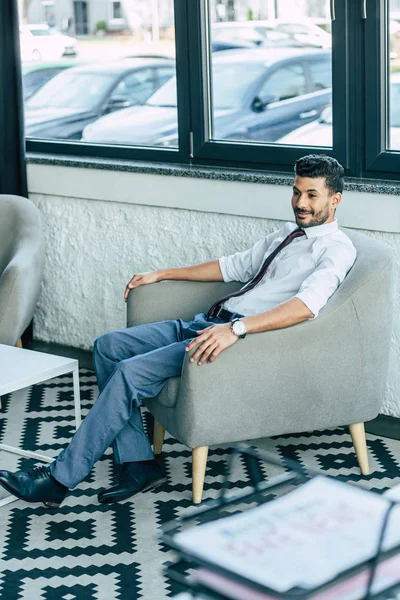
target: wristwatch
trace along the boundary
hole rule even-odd
[[[231,321],[231,329],[234,334],[238,336],[238,338],[243,339],[246,337],[247,330],[246,325],[240,318],[236,318]]]

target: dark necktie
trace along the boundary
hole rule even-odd
[[[261,268],[255,277],[247,283],[244,287],[237,291],[224,296],[212,305],[207,314],[207,317],[215,316],[216,309],[218,310],[222,304],[231,298],[240,296],[246,293],[255,287],[260,282],[271,263],[280,251],[292,242],[296,238],[306,235],[303,229],[298,228],[288,235],[278,246],[265,260]]]

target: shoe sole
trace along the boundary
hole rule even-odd
[[[142,489],[132,493],[126,494],[116,497],[112,497],[101,500],[99,498],[99,503],[104,504],[109,504],[125,500],[141,492],[148,492],[161,486],[168,481],[166,476],[150,483]]]
[[[3,482],[1,482],[1,486],[12,495],[19,499],[24,501],[28,503],[34,503],[43,502],[43,503],[47,508],[54,509],[59,508],[60,504],[62,503],[57,503],[41,501],[32,501],[28,500],[13,490],[9,488],[9,486]]]

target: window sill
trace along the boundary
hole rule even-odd
[[[293,177],[287,173],[271,172],[265,173],[257,171],[238,169],[191,166],[163,163],[155,163],[109,159],[97,159],[73,157],[69,156],[36,154],[30,153],[27,157],[27,164],[46,165],[114,171],[182,177],[238,182],[254,183],[285,186],[292,185]],[[346,191],[356,191],[366,193],[375,193],[391,195],[400,195],[400,182],[389,182],[381,180],[357,179],[347,178],[345,187]]]

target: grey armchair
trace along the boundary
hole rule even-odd
[[[387,374],[393,304],[391,255],[387,247],[367,236],[350,230],[348,234],[357,249],[357,259],[351,271],[317,318],[289,328],[249,335],[219,355],[216,361],[199,367],[185,358],[181,377],[170,378],[158,397],[145,402],[155,419],[154,452],[160,454],[165,430],[192,450],[193,466],[193,503],[201,502],[209,445],[349,425],[352,438],[362,473],[369,474],[364,422],[377,416],[383,399]],[[130,326],[178,317],[189,320],[195,313],[206,311],[214,300],[243,284],[181,282],[175,281],[140,287],[129,295],[127,321]]]
[[[7,195],[0,195],[0,344],[19,345],[21,335],[31,321],[39,294],[43,271],[44,257],[44,241],[39,212],[37,208],[29,199],[17,196]]]

